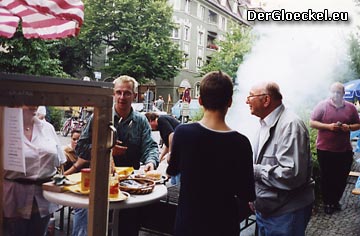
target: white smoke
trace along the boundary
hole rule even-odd
[[[351,75],[348,64],[348,42],[349,34],[357,26],[358,8],[351,0],[340,1],[308,0],[297,1],[293,0],[268,1],[265,7],[267,11],[273,9],[284,9],[288,11],[306,11],[310,8],[314,11],[322,11],[327,8],[331,12],[348,12],[350,21],[346,23],[325,22],[299,23],[272,23],[268,22],[255,24],[254,31],[260,36],[254,44],[251,53],[246,56],[237,73],[238,92],[234,94],[234,100],[226,120],[232,128],[237,130],[251,138],[258,126],[258,118],[251,115],[248,106],[245,102],[251,87],[261,81],[274,81],[278,83],[284,98],[283,101],[286,106],[292,108],[299,113],[307,113],[307,117],[315,104],[328,96],[329,87],[332,82],[337,81]]]

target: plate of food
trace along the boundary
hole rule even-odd
[[[166,175],[162,175],[162,173],[160,171],[156,170],[150,170],[152,171],[148,171],[143,174],[140,174],[134,175],[134,178],[145,178],[149,179],[153,181],[157,184],[162,184],[169,179],[168,178]]]
[[[88,195],[90,192],[90,190],[86,191],[82,191],[81,188],[81,184],[76,184],[74,185],[64,186],[64,190],[67,191],[69,191],[73,193],[84,195]]]
[[[125,191],[131,194],[145,194],[150,193],[153,191],[155,184],[156,183],[152,180],[145,178],[131,178],[127,179],[124,179],[119,181],[119,187],[121,191]]]
[[[131,195],[127,192],[123,191],[119,191],[119,195],[118,193],[117,197],[109,197],[109,201],[111,202],[115,202],[127,200],[130,196]]]

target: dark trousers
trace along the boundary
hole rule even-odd
[[[345,189],[347,183],[347,179],[353,160],[353,151],[339,152],[333,152],[325,151],[317,149],[317,153],[320,169],[320,185],[324,204],[337,204],[341,198]]]
[[[125,209],[121,209],[119,212],[119,231],[118,229],[119,235],[130,236],[138,236],[141,225],[142,220],[142,216],[141,211],[142,213],[142,207],[138,207],[138,208]]]

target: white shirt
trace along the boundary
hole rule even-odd
[[[258,156],[259,155],[260,149],[264,144],[266,140],[267,134],[269,134],[270,129],[271,127],[274,123],[277,116],[280,111],[281,106],[279,106],[274,110],[267,116],[263,119],[259,119],[260,125],[259,137],[258,148],[257,150],[258,152],[256,156]]]
[[[30,142],[24,135],[24,142],[23,149],[25,156],[25,161],[26,173],[5,170],[4,191],[3,204],[5,217],[19,217],[29,219],[31,214],[31,210],[33,199],[35,198],[38,204],[41,216],[45,216],[55,211],[58,207],[54,204],[50,204],[42,195],[42,186],[33,184],[21,184],[17,182],[6,180],[9,179],[23,179],[36,180],[50,178],[56,173],[56,168],[66,161],[66,157],[64,155],[59,141],[53,126],[50,123],[41,121],[35,116],[33,128],[32,139]]]

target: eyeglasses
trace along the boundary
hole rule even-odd
[[[251,99],[250,98],[262,96],[269,95],[267,94],[258,94],[256,95],[251,95],[247,96],[247,100]]]
[[[80,139],[78,138],[72,138],[72,141],[78,141]]]

